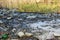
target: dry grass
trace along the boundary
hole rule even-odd
[[[39,0],[34,0],[33,2],[32,0],[29,1],[29,0],[27,1],[27,0],[19,0],[17,1],[17,0],[9,0],[9,1],[8,0],[0,0],[0,7],[2,5],[3,7],[7,7],[7,8],[19,8],[19,10],[20,12],[45,12],[45,13],[48,13],[48,12],[54,12],[60,9],[60,6],[59,6],[59,1],[54,0],[54,3],[43,3],[43,0],[41,4]],[[1,1],[2,1],[2,2]],[[2,4],[1,4],[2,3]],[[37,3],[37,4],[36,4]]]
[[[24,12],[45,12],[43,13],[55,12],[59,10],[60,8],[58,5],[54,4],[48,4],[50,5],[43,4],[39,4],[41,3],[37,4],[36,3],[34,4],[21,4],[19,11]]]

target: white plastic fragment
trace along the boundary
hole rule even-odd
[[[18,32],[18,34],[16,34],[20,37],[23,37],[24,35],[24,33],[22,32]]]
[[[34,35],[31,33],[25,32],[25,33],[21,31],[20,33],[19,31],[17,35],[20,37],[28,36],[29,37]]]
[[[12,32],[16,31],[15,27],[14,29],[13,27]]]
[[[25,35],[28,36],[28,37],[34,35],[31,33],[26,32]]]

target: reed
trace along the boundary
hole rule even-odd
[[[43,13],[55,12],[59,10],[60,10],[60,4],[59,6],[60,2],[59,0],[55,0],[48,2],[50,1],[45,0],[39,1],[41,0],[33,0],[35,1],[29,0],[17,0],[19,1],[15,0],[0,0],[0,6],[10,8],[10,9],[13,8],[18,8],[18,11],[23,12],[45,12]]]

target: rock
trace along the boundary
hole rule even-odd
[[[0,23],[3,23],[2,19],[1,21],[0,19]]]
[[[54,36],[56,36],[60,37],[60,33],[54,33]]]
[[[54,33],[55,38],[56,40],[60,40],[60,33]]]
[[[18,32],[18,36],[21,37],[27,36],[28,37],[33,36],[33,34],[32,33],[24,32],[26,33],[22,32]]]
[[[25,34],[21,31],[20,33],[19,31],[17,35],[20,37],[23,37],[24,35]]]
[[[33,18],[36,18],[36,16],[30,16],[26,17],[31,19]]]
[[[7,17],[7,19],[11,19],[13,17]]]
[[[51,31],[47,36],[46,40],[47,38],[47,40],[54,39],[54,35]]]
[[[24,19],[19,19],[17,20],[22,21]]]
[[[20,40],[18,39],[10,39],[13,40]]]
[[[34,37],[29,37],[23,36],[25,37],[20,38],[20,40],[40,40],[38,38]]]
[[[29,37],[34,35],[31,33],[26,32],[25,35]]]
[[[15,32],[17,30],[14,28],[13,27],[12,32]]]

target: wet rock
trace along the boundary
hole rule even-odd
[[[57,26],[50,26],[57,23],[60,23],[60,19],[55,21],[55,18],[52,20],[47,22],[44,22],[51,18],[50,17],[52,16],[50,15],[50,17],[48,15],[45,15],[45,14],[38,14],[37,13],[35,14],[35,13],[19,13],[19,12],[16,12],[16,9],[10,9],[10,10],[7,10],[7,9],[0,9],[0,18],[1,18],[0,23],[4,23],[0,25],[0,26],[2,26],[2,27],[0,27],[1,30],[0,31],[3,31],[8,28],[8,30],[5,30],[8,31],[9,33],[11,33],[10,35],[13,35],[11,37],[16,37],[14,36],[15,35],[15,31],[17,31],[19,28],[20,30],[26,29],[28,32],[25,32],[25,33],[21,31],[21,32],[19,32],[17,34],[19,37],[22,37],[22,36],[24,37],[25,36],[28,36],[24,39],[23,40],[27,39],[26,40],[39,40],[37,38],[31,38],[30,36],[37,34],[36,35],[40,36],[40,35],[45,34],[48,31],[48,32],[52,31],[53,28],[53,31],[56,31],[56,28]],[[30,26],[26,26],[28,23]],[[52,39],[50,37],[46,39]],[[51,36],[52,34],[47,34]],[[9,26],[9,27],[5,27],[5,26]],[[17,30],[13,29],[16,28]],[[32,33],[35,33],[35,34],[32,34]],[[38,22],[37,20],[39,20]],[[40,30],[39,28],[41,28]],[[43,29],[43,31],[41,31]],[[47,20],[44,19],[47,19]],[[37,28],[38,25],[38,28]],[[5,24],[3,25],[3,24]],[[41,25],[43,25],[41,26]],[[30,27],[32,27],[30,28]],[[52,27],[54,27],[52,28]],[[35,32],[34,31],[35,30]],[[39,30],[37,31],[37,30]],[[13,31],[11,32],[11,31]],[[56,36],[56,34],[55,35]],[[3,27],[4,27],[4,28]],[[57,28],[58,29],[58,28]],[[33,31],[33,32],[32,31]],[[32,32],[32,33],[31,32]],[[48,37],[48,36],[47,36]],[[29,37],[29,38],[28,37]]]
[[[60,33],[54,33],[55,38],[56,40],[60,40]]]
[[[17,37],[16,39],[10,38],[6,39],[9,40],[19,40]]]
[[[7,17],[7,19],[11,19],[13,17]]]
[[[2,19],[1,21],[0,19],[0,23],[3,23]]]
[[[19,21],[23,21],[23,19],[18,19]]]
[[[47,38],[45,39],[49,40],[53,40],[55,38],[53,33],[51,31],[47,36]]]
[[[13,27],[12,32],[15,32],[17,30],[14,28]]]
[[[34,37],[29,37],[25,36],[19,39],[22,40],[40,40],[38,38]]]
[[[31,19],[33,18],[36,18],[36,16],[30,16],[26,17]]]
[[[54,33],[54,36],[60,36],[60,33]]]

